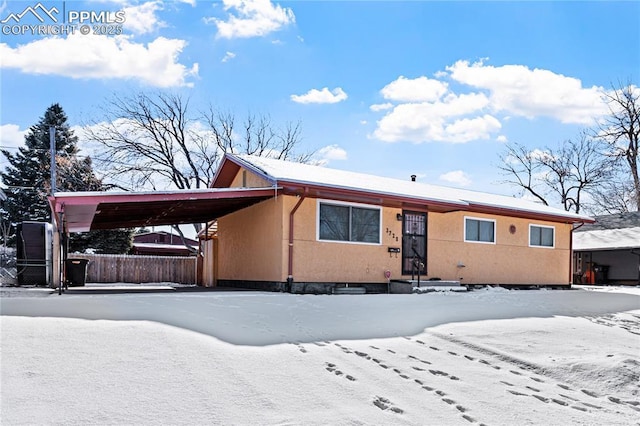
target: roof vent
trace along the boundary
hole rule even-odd
[[[416,177],[418,177],[414,174],[412,174],[411,177],[411,181],[414,182],[416,181]]]

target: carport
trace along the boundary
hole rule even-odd
[[[59,192],[48,198],[54,216],[53,284],[57,288],[65,278],[63,265],[67,258],[66,237],[70,232],[83,232],[98,230],[151,226],[205,223],[278,195],[280,188],[269,187],[267,188],[223,188],[167,191],[131,192]]]

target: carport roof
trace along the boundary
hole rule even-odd
[[[280,189],[273,187],[269,188],[226,188],[168,191],[136,192],[93,192],[55,193],[49,200],[52,210],[56,212],[56,219],[63,222],[57,225],[69,232],[83,232],[91,230],[109,229],[179,224],[202,223],[213,220],[261,201],[274,197]]]

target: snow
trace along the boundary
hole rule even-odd
[[[111,424],[324,425],[328,424],[389,425],[627,425],[640,424],[640,287],[584,287],[574,290],[507,290],[498,288],[470,291],[399,295],[297,295],[255,292],[176,292],[157,294],[93,294],[29,297],[15,295],[1,298],[1,424],[6,425],[56,424],[72,425]]]
[[[574,233],[574,250],[603,250],[630,249],[640,247],[640,227],[630,227],[626,228],[599,230],[593,230]]]
[[[401,196],[414,198],[418,201],[434,201],[448,203],[465,207],[471,205],[507,209],[531,213],[546,214],[567,218],[574,221],[594,221],[590,217],[569,212],[525,199],[455,188],[390,178],[323,167],[314,165],[286,161],[250,155],[225,154],[251,169],[257,170],[276,182],[281,180],[303,184],[319,184],[324,186],[336,188],[369,191],[380,194]]]

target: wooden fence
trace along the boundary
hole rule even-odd
[[[130,255],[80,254],[78,255],[69,255],[69,259],[78,258],[88,259],[86,282],[101,283],[144,283],[165,282],[185,284],[196,284],[197,257],[144,256]]]

